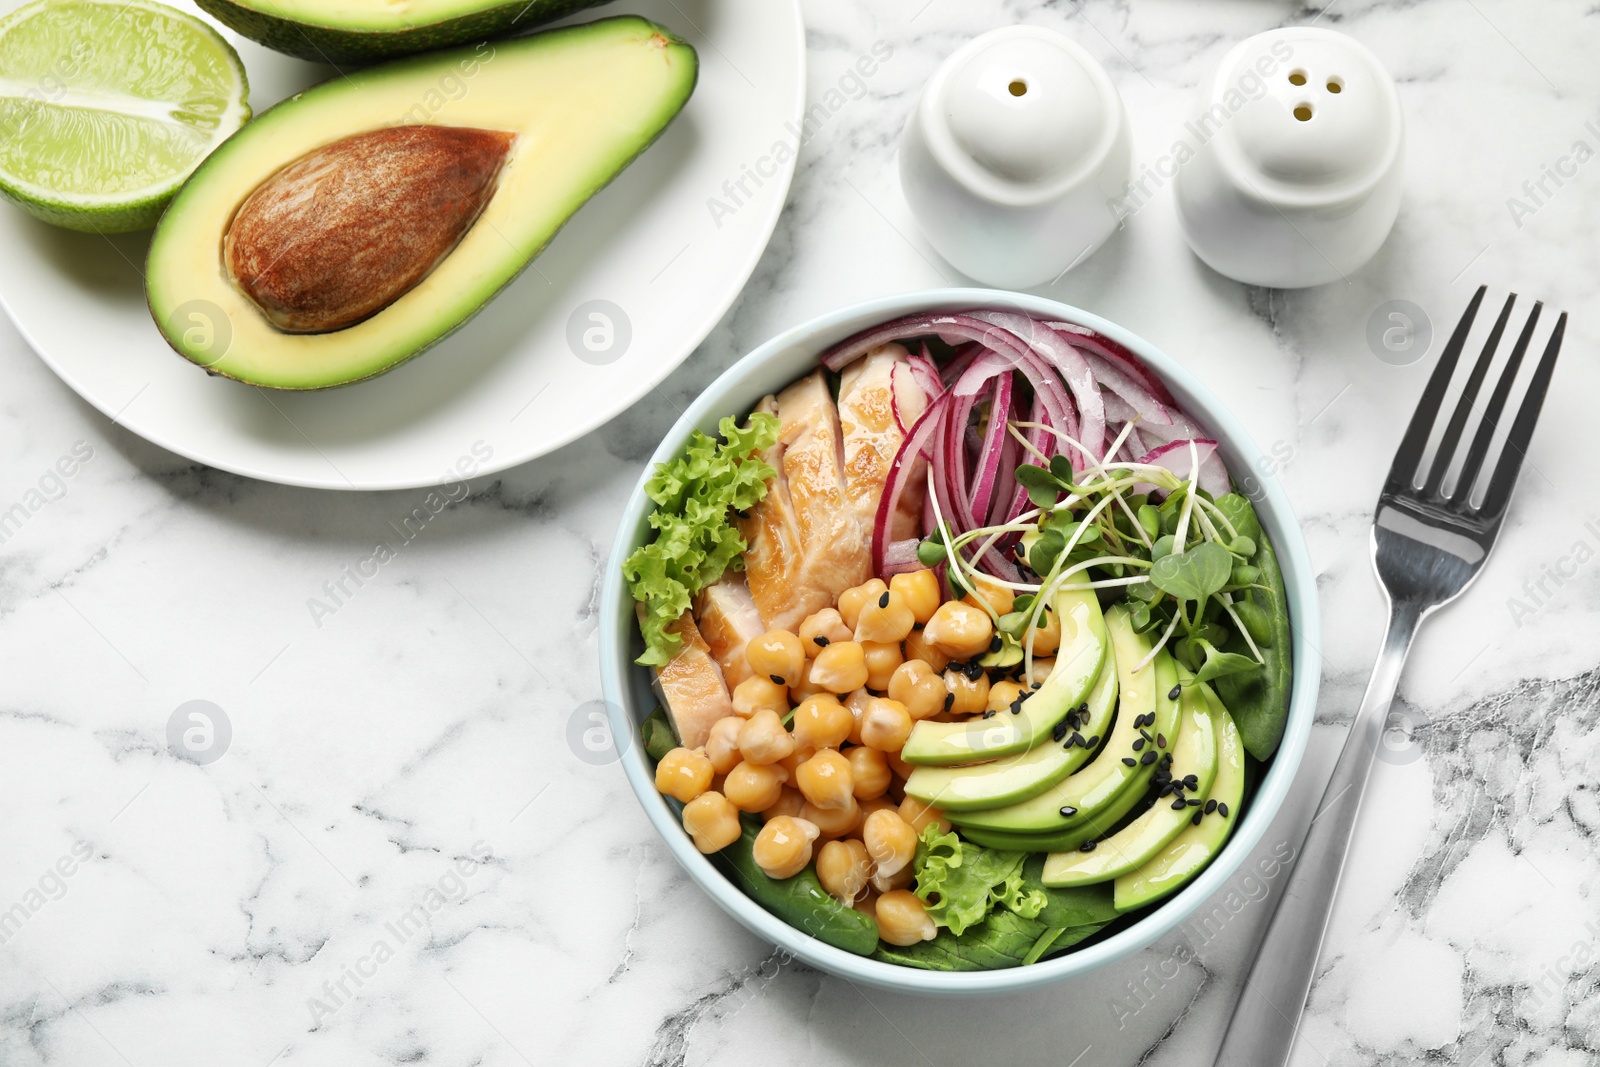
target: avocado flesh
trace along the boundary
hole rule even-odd
[[[1145,731],[1153,738],[1165,734],[1171,742],[1178,717],[1178,702],[1168,696],[1177,681],[1176,666],[1165,649],[1138,672],[1132,669],[1149,655],[1153,643],[1133,630],[1127,611],[1118,605],[1105,614],[1110,644],[1108,662],[1115,662],[1119,680],[1119,705],[1115,723],[1094,762],[1031,798],[1005,806],[977,811],[953,811],[948,814],[959,827],[1018,833],[1060,832],[1077,826],[1106,809],[1115,798],[1136,781],[1148,781],[1154,769],[1137,762],[1149,744],[1133,749],[1134,742],[1143,740],[1136,720],[1153,713],[1155,720]],[[1062,808],[1076,809],[1073,815],[1062,816]],[[1133,768],[1122,762],[1124,758],[1136,759]]]
[[[957,825],[960,835],[986,847],[1015,851],[1054,852],[1075,849],[1087,841],[1106,837],[1148,797],[1148,787],[1156,769],[1156,761],[1146,764],[1137,761],[1129,779],[1118,777],[1101,780],[1090,791],[1094,806],[1083,808],[1068,818],[1038,801],[1053,801],[1055,790],[1000,811],[1012,812],[1026,809],[1036,822],[1050,821],[1046,830],[1021,831]],[[1155,723],[1148,731],[1154,736],[1161,732],[1172,745],[1179,731],[1178,701],[1165,698],[1170,686],[1158,698]],[[1177,681],[1176,666],[1164,652],[1156,659],[1159,679]],[[1057,786],[1069,786],[1112,756],[1108,745],[1093,765]],[[980,818],[992,813],[981,812]]]
[[[1048,737],[1021,754],[981,765],[949,767],[917,767],[905,783],[906,794],[949,813],[998,807],[1026,800],[1057,784],[1083,765],[1098,749],[1066,744]],[[1119,680],[1112,658],[1108,655],[1088,699],[1087,721],[1075,732],[1086,740],[1105,737],[1115,708]]]
[[[1063,640],[1052,671],[1039,688],[1026,698],[1016,713],[1001,712],[991,717],[959,722],[918,721],[900,754],[906,762],[920,766],[944,766],[989,760],[1024,752],[1048,737],[1056,724],[1085,701],[1107,655],[1106,625],[1093,589],[1065,589],[1058,592],[1055,607],[1061,621]]]
[[[1199,825],[1189,825],[1159,852],[1137,869],[1118,876],[1114,884],[1114,902],[1118,912],[1132,911],[1168,896],[1197,875],[1221,849],[1229,836],[1238,817],[1245,784],[1244,748],[1240,732],[1221,702],[1208,692],[1214,718],[1219,725],[1217,777],[1205,799],[1227,805],[1226,817],[1218,809],[1202,816]]]
[[[211,372],[273,389],[316,389],[345,384],[384,372],[431,347],[457,329],[521,273],[572,215],[648,146],[684,106],[696,83],[697,63],[694,50],[649,21],[630,15],[471,48],[427,54],[361,70],[316,87],[273,107],[216,150],[177,194],[154,233],[147,266],[147,297],[153,317],[174,349]],[[457,245],[415,286],[368,319],[334,332],[292,335],[278,330],[229,279],[222,254],[223,236],[245,198],[283,167],[312,150],[365,131],[401,124],[429,123],[510,132],[517,136],[498,177],[495,193]],[[226,344],[212,344],[217,335],[195,329],[195,318],[219,319],[228,327]],[[448,76],[468,87],[452,100],[438,88]]]
[[[1050,887],[1071,887],[1103,882],[1138,869],[1190,825],[1196,808],[1159,795],[1151,807],[1122,829],[1098,841],[1091,851],[1064,851],[1051,853],[1046,859],[1041,882]],[[1193,774],[1198,782],[1193,797],[1204,797],[1217,777],[1217,726],[1209,706],[1196,685],[1186,686],[1180,699],[1182,714],[1170,772],[1175,782]]]
[[[303,59],[335,65],[366,62],[485,40],[552,21],[607,0],[411,0],[405,4],[375,3],[370,0],[196,0],[200,8],[234,31],[271,49]]]

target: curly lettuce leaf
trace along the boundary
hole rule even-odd
[[[936,926],[947,928],[956,937],[988,918],[997,907],[1029,919],[1037,917],[1047,902],[1044,892],[1024,885],[1023,868],[1027,853],[988,849],[960,840],[955,833],[940,833],[937,824],[928,825],[921,836],[915,861],[915,893],[925,904]]]
[[[698,431],[692,432],[681,456],[658,465],[644,489],[657,508],[648,521],[656,532],[653,540],[632,553],[622,565],[633,598],[646,606],[640,626],[647,648],[636,662],[652,666],[666,665],[681,647],[682,637],[665,629],[688,609],[694,593],[719,579],[729,567],[738,568],[746,545],[729,519],[729,511],[745,511],[763,499],[775,470],[758,455],[776,443],[779,421],[768,413],[753,413],[742,428],[733,417],[724,417],[719,424],[720,442]]]

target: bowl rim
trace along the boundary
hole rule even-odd
[[[1142,950],[1183,923],[1234,876],[1279,811],[1299,767],[1311,731],[1320,679],[1320,618],[1316,580],[1300,525],[1272,464],[1225,405],[1190,371],[1141,337],[1090,312],[1042,297],[1003,290],[952,287],[916,291],[859,302],[791,326],[743,356],[708,385],[674,424],[648,462],[630,496],[605,568],[599,624],[602,691],[619,761],[648,819],[685,872],[723,909],[750,932],[811,965],[848,980],[899,992],[946,995],[989,994],[1035,988],[1087,973]],[[1248,469],[1261,490],[1251,496],[1277,550],[1284,576],[1295,643],[1290,708],[1283,737],[1247,811],[1224,848],[1198,876],[1135,923],[1090,946],[1031,966],[972,972],[927,971],[874,960],[822,943],[763,908],[723,875],[694,845],[656,787],[637,729],[649,709],[630,708],[634,687],[628,679],[643,671],[626,653],[635,612],[619,564],[640,540],[651,505],[643,486],[656,465],[677,456],[692,429],[711,430],[722,415],[748,413],[765,392],[744,396],[765,366],[803,346],[811,348],[813,364],[830,344],[856,331],[837,332],[847,324],[882,322],[913,313],[997,306],[1084,325],[1127,347],[1161,377],[1190,415],[1216,436],[1232,474]]]

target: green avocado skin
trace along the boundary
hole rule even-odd
[[[366,63],[466,43],[473,43],[540,25],[609,0],[514,0],[508,3],[485,2],[478,11],[424,25],[399,28],[389,31],[350,30],[301,22],[268,13],[250,5],[229,0],[195,0],[202,10],[243,36],[273,50],[302,59],[338,66]]]

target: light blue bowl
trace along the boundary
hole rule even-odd
[[[1286,731],[1272,765],[1259,784],[1252,803],[1221,854],[1190,884],[1132,925],[1092,945],[1032,966],[971,973],[932,972],[883,963],[823,944],[760,907],[729,880],[694,846],[656,786],[641,740],[638,726],[656,705],[647,670],[631,662],[642,650],[631,599],[620,574],[620,562],[647,536],[651,504],[640,481],[628,503],[606,570],[600,625],[602,684],[623,767],[642,806],[666,845],[688,874],[727,912],[750,931],[813,966],[856,982],[897,991],[949,995],[992,993],[1033,988],[1090,971],[1141,950],[1182,923],[1230,878],[1260,839],[1285,798],[1301,760],[1311,728],[1319,680],[1320,618],[1315,578],[1297,520],[1277,479],[1259,472],[1273,469],[1246,431],[1213,394],[1179,363],[1129,331],[1076,308],[1030,295],[980,289],[949,288],[877,299],[839,310],[787,330],[738,361],[707,388],[668,433],[648,468],[676,456],[693,428],[714,435],[721,416],[746,414],[760,400],[815,367],[819,355],[833,344],[865,328],[909,314],[983,307],[1004,308],[1090,327],[1127,347],[1161,376],[1186,411],[1217,438],[1230,471],[1252,477],[1251,496],[1280,556],[1296,636],[1292,701]]]

